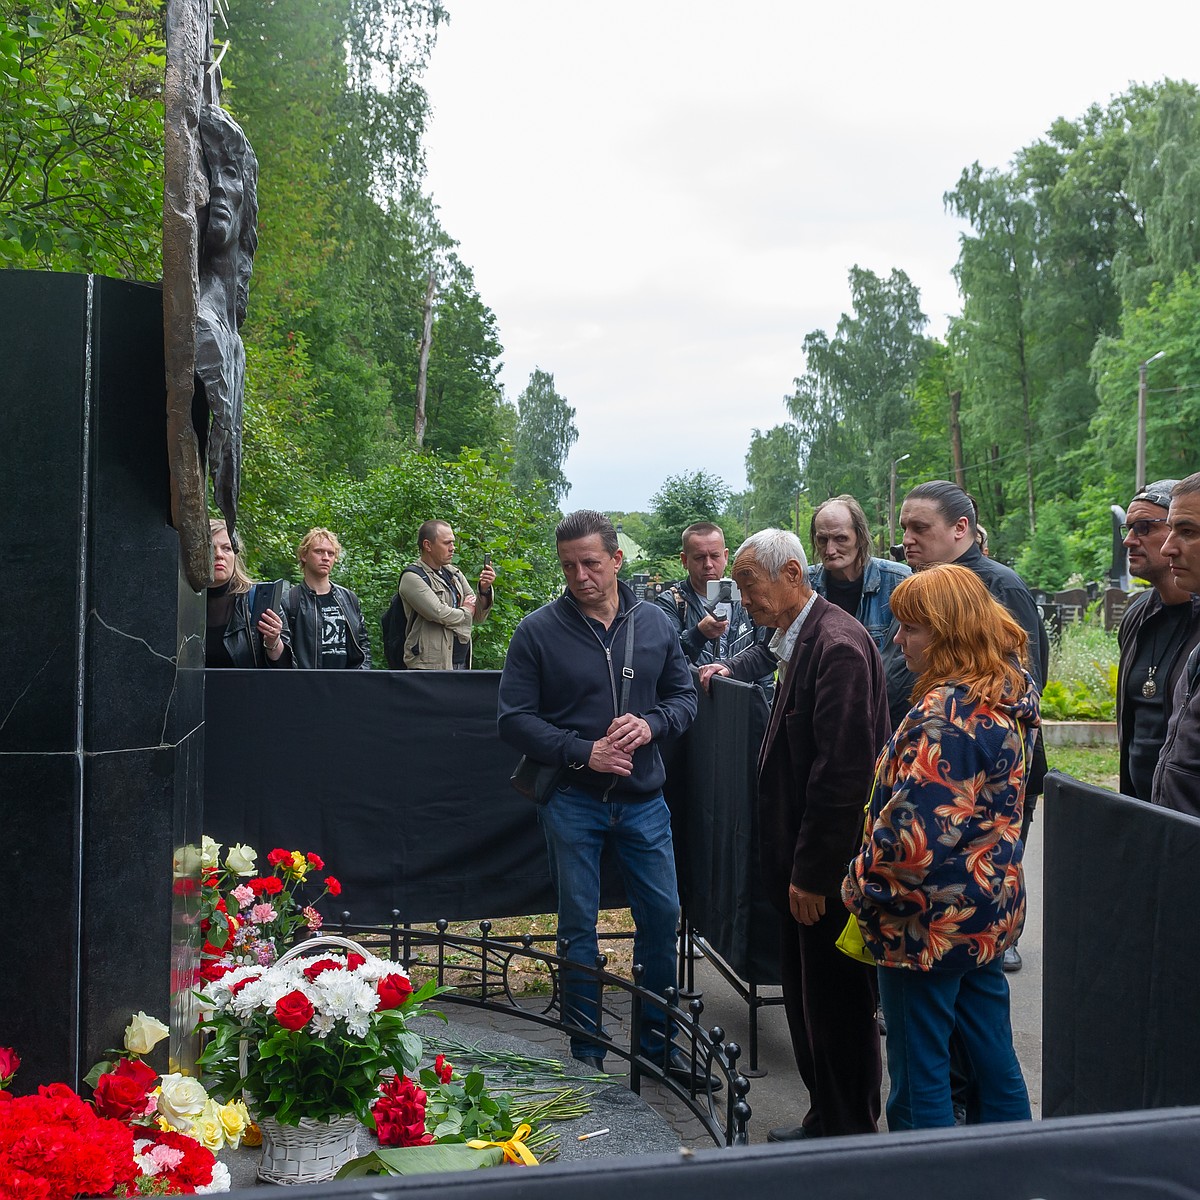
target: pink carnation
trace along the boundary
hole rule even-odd
[[[320,914],[314,907],[310,905],[304,908],[302,911],[310,931],[314,931],[322,927],[323,919]]]
[[[238,904],[240,908],[244,908],[254,900],[254,890],[247,885],[243,884],[234,889],[231,894]]]
[[[277,918],[277,914],[271,904],[267,903],[261,903],[254,906],[250,911],[250,918],[253,923],[259,925],[272,922]]]

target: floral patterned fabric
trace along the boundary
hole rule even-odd
[[[852,862],[842,890],[845,905],[859,917],[865,942],[880,966],[932,970],[963,970],[987,964],[1018,939],[1026,915],[1020,838],[1026,770],[1040,721],[1037,692],[1027,674],[1025,692],[1015,704],[992,706],[967,701],[965,689],[951,683],[928,692],[909,713],[879,757],[861,851]]]

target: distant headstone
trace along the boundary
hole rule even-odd
[[[1089,601],[1088,592],[1083,588],[1073,588],[1055,593],[1051,599],[1062,608],[1062,620],[1064,624],[1082,620]]]
[[[1061,638],[1063,623],[1063,609],[1061,605],[1052,601],[1039,598],[1045,595],[1039,592],[1035,597],[1038,613],[1051,641],[1058,642]]]
[[[647,588],[649,580],[649,575],[645,573],[639,573],[632,576],[631,581],[631,585],[637,599],[642,600],[646,598]]]
[[[1120,588],[1110,587],[1104,593],[1103,599],[1104,607],[1104,624],[1105,630],[1111,632],[1119,626],[1132,597]]]

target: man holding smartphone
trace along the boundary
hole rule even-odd
[[[732,581],[723,579],[730,555],[721,528],[710,522],[696,522],[683,531],[680,559],[687,571],[686,577],[669,586],[655,602],[673,622],[686,660],[697,666],[732,657],[754,643],[765,643],[769,639],[770,630],[757,628],[743,609]],[[718,593],[709,600],[709,583],[729,585],[728,596]],[[767,675],[756,682],[769,693],[772,677]]]
[[[494,600],[493,585],[496,575],[488,555],[480,575],[478,595],[472,590],[463,572],[452,563],[456,547],[454,531],[447,521],[435,519],[423,522],[418,532],[419,560],[402,571],[398,588],[405,615],[403,658],[405,668],[423,670],[467,670],[471,664],[471,642],[473,627],[487,618]]]

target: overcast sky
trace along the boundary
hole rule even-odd
[[[484,300],[498,316],[507,397],[514,403],[535,366],[554,374],[557,390],[576,408],[579,439],[564,468],[573,486],[564,508],[644,509],[665,476],[704,468],[741,491],[750,433],[786,421],[785,399],[803,368],[801,341],[811,329],[832,330],[849,303],[847,272],[854,263],[884,276],[898,266],[919,286],[931,333],[941,336],[959,303],[951,272],[961,228],[943,209],[942,196],[973,160],[1000,167],[1061,115],[1073,118],[1136,82],[1199,77],[1200,4],[1146,0],[1137,6],[1017,0],[1002,7],[964,3],[814,5],[800,0],[764,0],[746,5],[689,0],[446,0],[452,20],[441,30],[426,81],[434,116],[426,139],[429,188]]]

